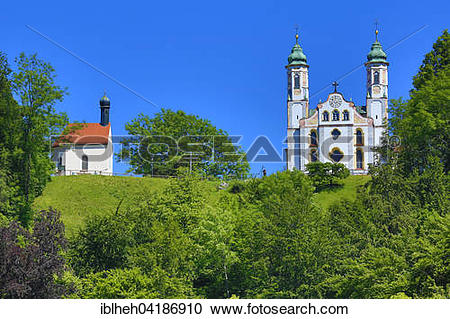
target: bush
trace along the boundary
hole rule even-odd
[[[0,227],[0,297],[5,298],[56,298],[60,297],[70,289],[54,279],[62,276],[64,269],[65,261],[62,255],[66,245],[66,241],[64,235],[64,226],[60,219],[60,214],[53,210],[49,210],[40,212],[35,221],[34,228],[32,232],[22,227],[16,222],[12,222],[6,227]]]

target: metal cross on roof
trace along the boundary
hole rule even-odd
[[[339,85],[338,82],[334,81],[332,84],[333,87],[334,85],[334,91],[336,94],[337,90],[337,86]]]

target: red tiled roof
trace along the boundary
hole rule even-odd
[[[61,144],[66,144],[66,143],[79,145],[94,144],[98,144],[107,145],[109,136],[110,126],[109,122],[107,126],[103,126],[98,123],[71,123],[65,128],[70,130],[70,127],[78,126],[82,127],[81,128],[70,133],[65,136],[62,136],[55,141],[52,146],[57,148]]]

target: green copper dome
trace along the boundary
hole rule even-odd
[[[378,40],[378,30],[375,31],[376,37],[376,41],[372,44],[371,49],[371,50],[367,56],[368,63],[369,62],[386,62],[387,55],[386,54],[383,50],[381,44]]]
[[[292,47],[291,53],[288,57],[288,61],[289,65],[306,65],[306,61],[307,62],[305,54],[304,54],[302,49],[298,43],[298,33],[296,36],[296,43],[293,48]]]

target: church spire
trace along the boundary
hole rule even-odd
[[[383,49],[381,44],[378,40],[378,32],[379,34],[378,26],[378,22],[376,22],[375,35],[375,42],[371,45],[371,50],[367,56],[368,63],[386,63],[387,56]]]
[[[298,42],[299,37],[298,32],[298,28],[296,28],[296,32],[295,39],[296,37],[296,42],[291,51],[291,53],[288,57],[288,61],[289,65],[307,65],[306,62],[307,62],[305,54],[304,54],[302,49]]]

